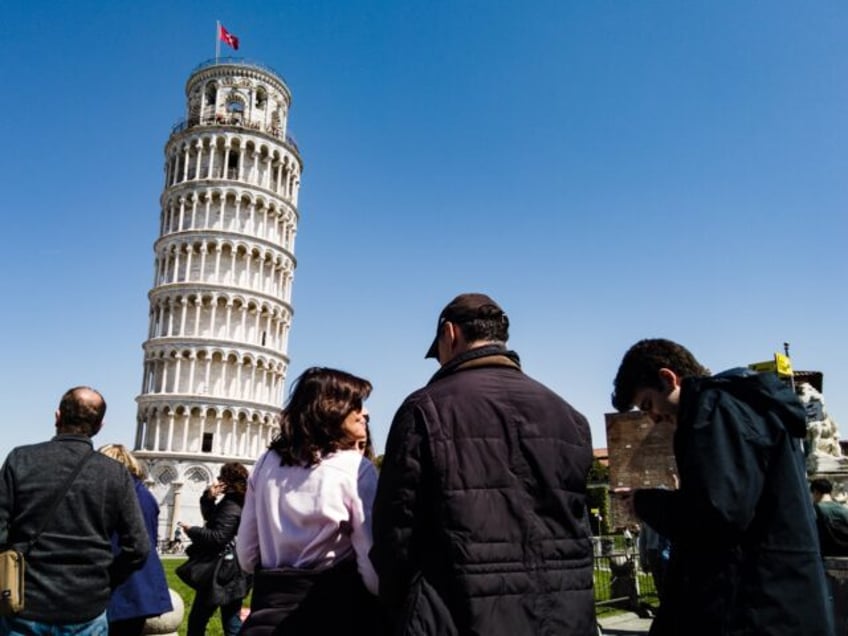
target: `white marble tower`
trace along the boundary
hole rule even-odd
[[[187,116],[173,127],[165,148],[165,184],[161,199],[160,232],[155,244],[154,281],[149,296],[149,333],[144,345],[144,373],[138,407],[135,455],[147,464],[149,485],[161,506],[159,539],[172,536],[175,522],[201,523],[197,499],[223,463],[234,460],[250,466],[275,434],[288,362],[287,343],[292,318],[291,293],[295,266],[294,243],[298,220],[297,202],[302,163],[297,146],[286,131],[292,94],[279,74],[259,64],[227,57],[202,64],[192,72],[186,84]]]

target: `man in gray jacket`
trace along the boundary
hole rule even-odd
[[[50,441],[12,449],[0,472],[0,546],[14,547],[26,555],[25,608],[14,616],[0,618],[0,635],[45,633],[54,628],[83,636],[105,635],[108,630],[106,610],[111,590],[145,562],[150,544],[129,473],[123,465],[93,450],[91,439],[101,428],[106,406],[104,399],[97,391],[87,387],[76,387],[65,393],[56,412],[56,435]],[[51,508],[58,494],[71,483],[51,514]],[[111,536],[117,536],[119,552],[113,556]],[[70,481],[79,465],[79,473]]]

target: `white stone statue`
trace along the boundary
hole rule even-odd
[[[843,456],[839,441],[840,437],[838,427],[835,421],[828,415],[822,394],[809,383],[800,383],[797,388],[799,397],[807,409],[808,415],[813,414],[807,425],[807,440],[809,451],[807,458],[807,470],[812,474],[827,472],[843,471],[848,469],[848,457]]]

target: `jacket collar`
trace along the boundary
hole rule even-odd
[[[91,438],[85,435],[79,434],[58,434],[53,437],[51,441],[66,442],[80,442],[85,444],[92,448],[93,448],[93,443]]]
[[[431,378],[428,385],[442,378],[460,371],[472,368],[498,366],[510,367],[520,371],[520,360],[517,353],[507,349],[502,345],[493,344],[474,348],[460,354],[455,357],[437,371]]]

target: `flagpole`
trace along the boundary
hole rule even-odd
[[[790,377],[790,383],[791,389],[795,392],[796,387],[794,377],[794,365]],[[788,342],[784,342],[783,345],[785,354],[787,358],[790,358],[789,353],[789,346],[790,346]]]
[[[215,40],[216,44],[215,53],[215,62],[217,66],[220,54],[220,21],[216,19],[216,33]]]

